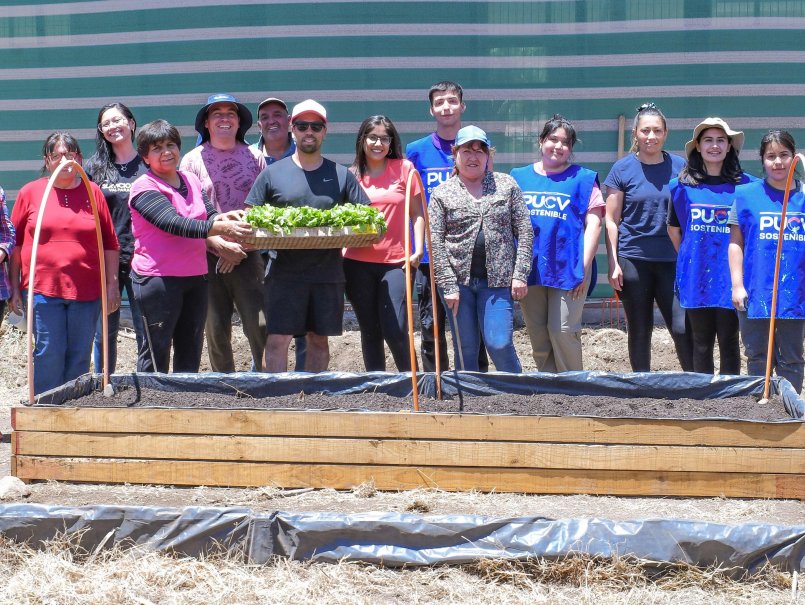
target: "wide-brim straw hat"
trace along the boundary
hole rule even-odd
[[[744,142],[744,132],[732,130],[726,122],[720,118],[716,117],[708,117],[695,127],[692,139],[685,144],[685,155],[689,158],[690,154],[696,147],[698,138],[703,131],[709,128],[718,128],[724,131],[729,138],[732,146],[738,154],[741,150]]]

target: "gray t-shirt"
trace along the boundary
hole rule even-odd
[[[343,166],[324,158],[322,165],[314,171],[304,171],[289,157],[267,166],[257,178],[245,201],[246,205],[253,206],[268,204],[276,207],[293,206],[306,206],[322,209],[349,202],[368,205],[370,201],[354,175]],[[326,283],[345,283],[340,249],[320,250],[278,250],[276,259],[268,270],[271,277],[294,281]]]

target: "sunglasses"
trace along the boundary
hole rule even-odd
[[[292,126],[300,132],[305,132],[309,129],[316,133],[320,132],[325,128],[325,124],[321,122],[295,121]]]

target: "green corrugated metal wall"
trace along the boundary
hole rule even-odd
[[[435,80],[454,79],[466,87],[466,123],[477,123],[490,131],[498,150],[495,167],[504,170],[533,161],[535,132],[556,111],[575,121],[583,142],[576,147],[576,161],[601,172],[602,181],[617,154],[617,116],[627,115],[627,129],[636,104],[654,99],[670,119],[669,150],[680,152],[694,125],[704,116],[720,115],[748,135],[742,159],[747,170],[757,173],[756,146],[764,131],[783,126],[805,142],[802,95],[805,91],[805,53],[801,36],[805,25],[805,2],[798,0],[548,0],[529,2],[454,0],[427,2],[317,0],[279,2],[195,0],[153,1],[28,2],[5,0],[0,11],[0,181],[12,202],[20,186],[37,175],[43,139],[54,129],[69,129],[81,139],[86,154],[91,153],[97,109],[106,102],[120,99],[132,108],[140,124],[161,116],[180,126],[186,149],[194,143],[193,122],[197,109],[211,92],[230,91],[252,107],[269,93],[293,102],[312,96],[326,105],[332,122],[325,148],[330,157],[349,164],[358,122],[370,114],[385,113],[397,123],[406,142],[432,130],[425,91]],[[608,287],[599,286],[596,295],[606,295]]]

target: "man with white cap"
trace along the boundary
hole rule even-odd
[[[288,349],[292,336],[306,333],[307,347],[305,370],[309,372],[324,372],[330,363],[328,336],[342,334],[345,280],[340,249],[306,250],[277,250],[277,257],[270,265],[265,280],[265,314],[267,322],[266,369],[270,372],[285,372],[288,366]],[[325,108],[315,101],[308,99],[296,105],[291,112],[291,131],[297,144],[293,155],[269,165],[258,177],[246,200],[246,205],[303,206],[325,209],[347,202],[369,204],[369,200],[354,175],[344,167],[322,156],[321,149],[327,130],[327,116]]]
[[[247,253],[240,244],[216,236],[207,238],[208,258],[208,312],[205,328],[211,370],[218,372],[234,372],[235,368],[231,340],[232,318],[233,312],[236,307],[251,350],[254,369],[261,370],[266,339],[262,285],[264,262],[259,252],[254,251]],[[252,125],[252,115],[246,106],[238,102],[233,95],[222,93],[210,96],[196,116],[195,126],[202,142],[183,157],[180,168],[199,177],[204,191],[219,213],[245,209],[244,201],[254,182],[266,164],[262,154],[245,144],[245,134]]]

